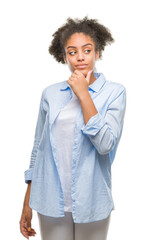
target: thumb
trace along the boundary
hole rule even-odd
[[[31,231],[31,219],[29,218],[27,218],[27,230],[30,231]]]
[[[94,70],[90,70],[87,75],[86,78],[86,79],[89,85],[91,75],[93,71]]]

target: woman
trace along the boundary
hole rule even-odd
[[[53,34],[53,39],[49,48],[49,53],[53,55],[55,59],[63,64],[67,64],[72,74],[67,81],[59,82],[46,87],[42,92],[39,111],[29,169],[25,171],[25,181],[28,185],[21,217],[20,222],[20,229],[22,234],[27,238],[36,234],[35,230],[31,227],[32,209],[37,210],[41,235],[42,240],[55,240],[59,239],[66,240],[106,240],[109,226],[111,212],[114,208],[111,189],[111,166],[115,157],[118,144],[122,134],[126,103],[126,91],[124,85],[106,80],[104,74],[95,72],[95,62],[102,57],[102,52],[107,44],[114,41],[109,30],[95,19],[89,19],[86,17],[81,20],[68,18],[66,23]]]

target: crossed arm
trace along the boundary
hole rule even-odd
[[[99,153],[104,155],[105,154],[109,153],[115,146],[117,142],[121,132],[121,130],[123,126],[124,119],[126,104],[126,91],[124,87],[119,93],[113,100],[109,105],[107,109],[106,114],[104,117],[99,113],[95,106],[89,93],[86,94],[80,98],[80,102],[83,114],[84,119],[84,123],[85,123],[81,130],[83,134],[87,135],[92,143]]]

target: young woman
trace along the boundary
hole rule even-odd
[[[66,23],[57,30],[53,35],[53,39],[49,48],[49,53],[53,55],[55,59],[63,64],[67,64],[71,72],[70,76],[67,80],[47,86],[42,92],[35,134],[34,142],[29,169],[25,171],[25,181],[28,185],[21,217],[20,222],[20,232],[27,238],[36,234],[35,230],[31,227],[32,213],[32,209],[37,211],[41,235],[42,240],[106,240],[109,226],[111,211],[115,209],[111,189],[111,166],[115,157],[118,144],[122,134],[126,104],[126,92],[125,88],[122,84],[113,82],[106,79],[103,73],[99,73],[95,71],[95,64],[98,59],[102,57],[102,52],[105,46],[113,42],[114,40],[109,30],[95,19],[89,19],[85,17],[81,20],[68,18]]]

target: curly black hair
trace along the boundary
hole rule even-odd
[[[65,54],[65,46],[67,42],[67,41],[71,36],[72,34],[77,33],[83,33],[86,35],[90,36],[93,41],[95,44],[95,53],[98,49],[99,51],[99,58],[102,59],[102,52],[107,44],[110,44],[115,41],[112,36],[109,29],[99,23],[97,19],[90,19],[86,16],[82,19],[74,18],[76,19],[67,18],[66,23],[59,28],[58,29],[52,36],[54,37],[52,41],[50,46],[48,48],[48,52],[52,55],[53,55],[57,62],[62,62],[60,63],[65,64],[64,58]]]

